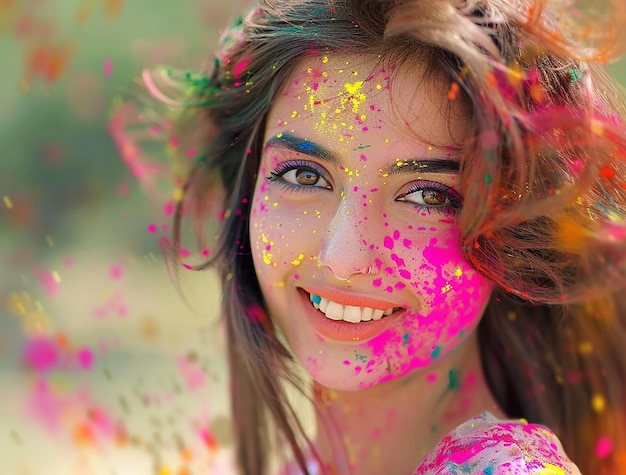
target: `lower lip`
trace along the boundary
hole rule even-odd
[[[320,311],[315,309],[310,301],[310,295],[299,288],[305,306],[309,309],[307,315],[311,324],[317,333],[324,337],[345,342],[358,342],[372,338],[380,334],[398,317],[402,310],[398,311],[391,315],[382,317],[380,320],[363,321],[356,323],[347,322],[342,320],[333,320],[328,318]]]

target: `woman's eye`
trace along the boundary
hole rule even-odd
[[[315,188],[331,188],[329,181],[324,177],[323,172],[315,169],[312,165],[304,164],[295,164],[285,163],[280,165],[277,169],[273,170],[268,178],[269,180],[277,182],[282,185],[298,189]]]
[[[446,204],[449,199],[447,197],[444,193],[433,190],[426,190],[421,192],[422,195],[421,198],[424,203],[431,206],[442,206]]]
[[[317,172],[313,170],[306,168],[298,168],[286,172],[282,177],[286,181],[290,183],[305,186],[327,186],[326,180]],[[324,184],[320,184],[321,181]]]
[[[442,212],[450,212],[454,213],[460,211],[462,204],[462,198],[460,194],[453,189],[437,182],[423,181],[419,181],[411,187],[409,191],[398,198],[401,201],[407,201],[413,203],[418,209],[434,210]]]

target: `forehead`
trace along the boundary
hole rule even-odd
[[[351,55],[330,52],[326,54],[311,55],[301,60],[275,100],[268,119],[268,134],[281,130],[289,130],[314,138],[320,138],[331,144],[379,139],[388,141],[407,140],[417,140],[440,147],[447,147],[461,144],[467,129],[467,107],[460,97],[451,98],[449,93],[452,82],[445,79],[443,74],[427,74],[425,65],[415,60],[409,60],[399,63],[382,62],[379,56],[372,54]]]

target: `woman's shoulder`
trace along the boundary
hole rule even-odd
[[[468,473],[490,475],[580,475],[578,468],[566,455],[560,442],[554,433],[544,426],[528,423],[523,420],[501,420],[486,412],[463,423],[444,437],[422,462],[413,475],[435,475],[464,474]]]

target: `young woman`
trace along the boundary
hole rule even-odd
[[[622,0],[601,13],[543,1],[463,0],[267,0],[225,32],[210,76],[164,70],[143,75],[147,88],[171,107],[183,106],[175,131],[182,157],[196,149],[202,158],[191,169],[177,216],[174,250],[179,250],[181,220],[188,215],[202,237],[211,216],[220,215],[210,261],[198,268],[216,266],[223,279],[223,314],[228,342],[238,463],[242,473],[424,474],[429,473],[626,474],[626,369],[623,289],[625,282],[626,139],[624,100],[601,66],[617,54],[626,19]],[[309,398],[315,410],[316,432],[309,437],[291,391],[294,387]],[[292,461],[278,470],[275,460],[286,454]]]

